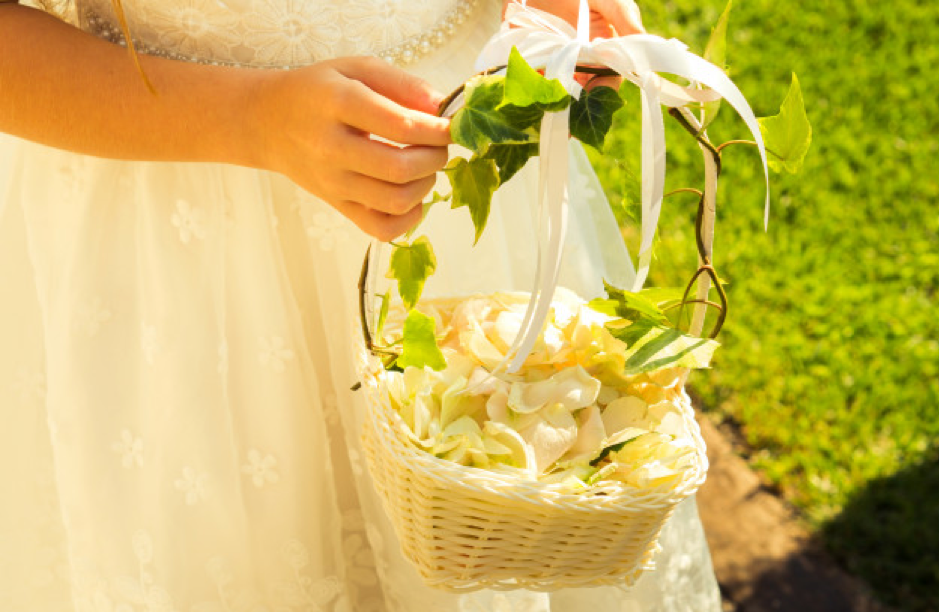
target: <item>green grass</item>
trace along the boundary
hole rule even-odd
[[[714,259],[721,276],[729,282],[730,313],[714,368],[691,379],[710,409],[741,422],[748,441],[756,450],[751,462],[797,506],[837,558],[871,584],[883,600],[903,610],[939,610],[939,477],[939,299],[939,88],[934,72],[939,64],[939,3],[922,1],[821,0],[811,3],[739,0],[731,15],[727,53],[731,76],[747,96],[758,115],[775,115],[794,71],[799,75],[814,138],[801,175],[772,175],[772,211],[768,234],[761,229],[763,188],[757,156],[751,148],[731,147],[724,154]],[[659,285],[682,285],[694,270],[693,196],[679,194],[665,201],[652,280]],[[643,2],[645,23],[649,31],[679,38],[700,54],[724,0]],[[638,105],[634,99],[621,114],[610,146],[628,159],[627,168],[595,159],[603,182],[614,201],[626,194],[631,211],[638,196]],[[701,185],[701,157],[684,132],[670,124],[668,189]],[[714,142],[748,137],[741,121],[725,106],[710,133]]]

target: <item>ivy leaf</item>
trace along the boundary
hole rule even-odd
[[[724,10],[715,26],[712,30],[703,55],[704,59],[726,71],[726,32],[733,0],[728,0]],[[706,129],[716,117],[721,107],[721,98],[703,104],[702,130]]]
[[[424,209],[424,214],[435,204],[447,201],[451,198],[449,194],[443,195],[436,191],[434,191],[430,200],[422,202]]]
[[[403,327],[402,352],[396,361],[396,365],[402,369],[411,366],[421,368],[428,366],[437,371],[444,369],[446,365],[445,359],[437,344],[435,335],[436,327],[435,319],[422,313],[414,308],[408,314]]]
[[[626,353],[625,374],[633,375],[669,367],[700,368],[707,367],[719,343],[714,340],[694,337],[675,329],[656,324],[648,319],[641,319],[623,328],[608,327],[610,333],[627,344],[628,348]]]
[[[464,90],[464,106],[453,115],[450,130],[453,141],[477,153],[483,153],[490,144],[523,143],[531,140],[531,134],[515,126],[497,109],[503,102],[505,76],[479,76],[470,80]]]
[[[570,97],[559,80],[546,78],[536,70],[530,66],[517,49],[513,47],[510,53],[505,77],[504,96],[504,102],[519,107],[529,107],[534,105],[543,110],[556,111],[564,109],[570,102]]]
[[[475,236],[474,245],[478,241],[487,224],[493,192],[500,186],[499,175],[499,170],[495,161],[488,157],[475,156],[470,160],[460,157],[455,158],[443,169],[449,179],[452,189],[451,209],[468,206],[475,229]]]
[[[421,220],[405,234],[405,239],[410,240],[413,235],[420,227],[434,205],[438,203],[448,201],[451,196],[450,194],[442,195],[438,192],[434,191],[430,200],[422,202],[422,213]]]
[[[648,287],[641,290],[638,295],[647,299],[656,304],[658,308],[663,310],[668,306],[679,303],[683,297],[685,289],[682,287]]]
[[[649,297],[649,294],[629,292],[618,288],[604,281],[604,285],[608,298],[597,298],[588,303],[589,307],[601,313],[635,322],[644,319],[655,325],[666,325],[668,320],[655,299]]]
[[[582,142],[592,146],[599,151],[602,150],[605,138],[613,123],[613,114],[625,104],[615,89],[599,85],[591,90],[584,90],[580,98],[572,103],[570,114],[570,126],[571,134]]]
[[[545,111],[537,105],[525,106],[516,106],[512,104],[504,104],[498,108],[498,112],[512,125],[521,130],[526,130],[533,128],[536,135],[540,131],[540,124],[544,115]]]
[[[768,162],[770,167],[777,172],[784,171],[795,174],[800,171],[811,141],[812,129],[805,111],[802,94],[797,77],[793,72],[790,88],[781,106],[779,114],[771,117],[763,117],[758,119],[762,135],[769,155]]]
[[[396,245],[390,259],[390,268],[386,276],[397,280],[398,291],[407,309],[412,309],[419,299],[426,280],[436,270],[436,259],[431,245],[426,236],[422,236],[409,245]]]
[[[539,155],[539,147],[538,143],[527,143],[529,144],[507,145],[492,145],[487,152],[485,157],[493,160],[499,168],[499,180],[500,184],[504,184],[518,172],[528,161],[531,157]]]

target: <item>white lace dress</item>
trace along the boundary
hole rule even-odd
[[[366,240],[348,221],[279,175],[226,165],[123,162],[86,157],[0,137],[0,610],[8,612],[366,612],[718,611],[719,597],[694,504],[684,503],[663,533],[657,567],[631,589],[599,588],[554,593],[484,592],[456,596],[426,588],[404,558],[369,482],[357,437],[362,397],[354,392],[351,350],[355,327],[355,284]],[[476,51],[499,23],[499,0],[179,0],[124,0],[132,30],[145,51],[185,59],[280,67],[346,54],[379,54],[406,65],[446,91],[470,75]],[[528,286],[533,271],[528,200],[531,177],[521,176],[500,192],[489,232],[470,256],[471,228],[464,211],[436,211],[427,230],[437,246],[441,270],[429,291],[443,293]],[[577,221],[565,265],[564,283],[585,293],[595,292],[609,255],[597,246],[615,244],[616,229],[597,221],[598,187],[582,154],[577,154],[574,193]],[[116,36],[109,0],[45,2],[74,24],[105,38]]]

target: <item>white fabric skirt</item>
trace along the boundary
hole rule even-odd
[[[427,588],[404,559],[367,475],[358,437],[365,397],[353,391],[352,349],[357,339],[356,284],[367,240],[351,223],[283,177],[251,169],[213,164],[142,163],[96,159],[0,136],[0,609],[10,612],[120,612],[481,611],[718,611],[721,604],[693,500],[682,505],[664,531],[656,566],[630,590],[609,587],[544,594],[523,591],[453,595]],[[437,249],[439,268],[426,291],[438,295],[531,287],[535,253],[530,206],[536,173],[535,163],[497,194],[489,230],[474,250],[468,212],[437,206],[423,229]],[[572,144],[574,220],[561,283],[589,297],[599,291],[602,279],[627,278],[633,273],[584,153]],[[472,73],[471,55],[458,50],[477,46],[493,25],[481,23],[417,71],[446,91]]]

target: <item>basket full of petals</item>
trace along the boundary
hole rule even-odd
[[[544,330],[522,367],[511,375],[499,367],[520,325],[529,298],[524,294],[499,293],[458,299],[426,300],[420,308],[433,322],[445,365],[439,369],[409,366],[387,369],[379,357],[363,349],[359,366],[370,404],[363,437],[371,475],[406,554],[428,584],[453,591],[484,588],[545,590],[606,584],[631,584],[651,565],[659,532],[674,509],[703,483],[708,466],[704,447],[683,382],[684,367],[706,365],[716,343],[686,336],[685,343],[649,331],[628,344],[630,323],[596,309],[610,300],[586,302],[570,291],[557,290]],[[390,312],[381,334],[392,342],[404,334],[411,318],[402,310]]]

